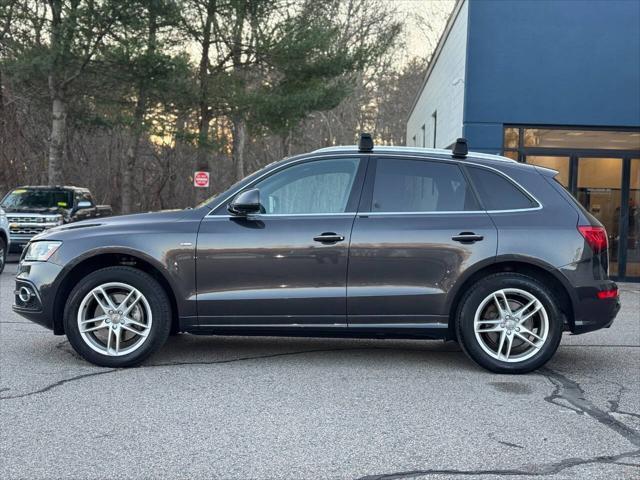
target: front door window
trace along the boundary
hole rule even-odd
[[[265,214],[317,214],[342,213],[346,212],[349,198],[359,165],[359,159],[355,158],[334,159],[304,163],[290,167],[283,171],[273,175],[255,185],[260,191],[261,201]]]

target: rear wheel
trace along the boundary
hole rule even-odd
[[[142,271],[129,267],[108,267],[92,273],[73,289],[65,307],[64,320],[66,334],[73,348],[85,359],[100,366],[117,367],[126,367],[138,364],[159,348],[167,339],[171,325],[171,310],[168,298],[162,287],[154,278]]]
[[[464,351],[474,361],[485,368],[497,373],[525,373],[537,369],[546,363],[557,350],[563,332],[563,317],[551,292],[538,281],[528,276],[511,273],[500,273],[485,278],[476,283],[463,298],[458,311],[456,322],[457,333]]]

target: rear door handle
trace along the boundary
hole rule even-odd
[[[461,232],[460,234],[452,237],[452,240],[462,243],[474,243],[478,241],[481,241],[485,238],[481,235],[478,235],[472,232]]]
[[[333,232],[325,232],[320,235],[313,238],[315,242],[328,243],[334,243],[342,241],[344,241],[345,237],[341,235],[339,235]]]

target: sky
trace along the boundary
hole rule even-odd
[[[408,58],[415,57],[427,58],[433,53],[451,12],[457,0],[385,0],[390,4],[396,7],[400,15],[406,20],[406,42],[407,54]]]

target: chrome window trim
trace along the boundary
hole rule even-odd
[[[357,212],[349,212],[345,213],[318,213],[296,214],[250,214],[245,217],[241,216],[228,214],[212,215],[208,215],[204,218],[211,218],[215,219],[220,218],[243,218],[258,219],[264,217],[293,217],[297,218],[308,217],[355,217],[357,214]]]
[[[482,213],[495,214],[543,210],[543,205],[539,200],[518,182],[507,174],[493,167],[463,159],[428,157],[416,155],[387,153],[375,153],[343,152],[343,155],[319,155],[301,158],[264,173],[245,186],[240,191],[250,188],[266,176],[274,174],[297,164],[318,159],[326,159],[341,158],[345,155],[353,153],[360,157],[379,157],[404,158],[420,160],[449,162],[458,165],[470,165],[491,170],[504,177],[524,192],[537,203],[537,206],[520,209],[483,210],[477,211],[420,212],[366,212],[362,211],[338,213],[281,214],[257,214],[251,216],[280,216],[284,217],[301,216],[372,215],[380,214],[389,215],[408,215],[461,214]],[[232,215],[213,215],[212,212],[234,197],[238,193],[233,193],[214,205],[205,217],[238,218]]]
[[[298,328],[422,328],[445,329],[449,327],[448,323],[436,322],[407,322],[395,323],[391,322],[381,323],[373,323],[349,322],[345,321],[344,323],[289,323],[267,324],[258,323],[252,324],[239,323],[235,324],[200,324],[200,328],[282,328],[284,327],[289,328],[293,327]]]

